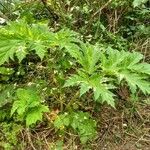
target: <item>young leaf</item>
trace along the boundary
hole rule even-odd
[[[85,71],[89,74],[93,74],[94,72],[95,71],[96,71],[98,66],[97,65],[98,60],[99,62],[100,54],[100,50],[95,46],[91,45],[87,43],[88,44],[84,44],[82,43],[81,47],[82,49],[82,53],[84,54],[80,55],[80,58],[79,56],[78,61],[82,66],[84,70]]]
[[[36,123],[37,121],[41,121],[43,116],[44,111],[45,112],[48,112],[49,110],[47,106],[41,105],[40,106],[33,108],[29,111],[28,112],[26,116],[26,126],[29,126]]]
[[[16,95],[18,99],[14,101],[13,106],[11,110],[11,115],[13,115],[16,111],[19,117],[20,116],[24,119],[26,120],[26,125],[29,126],[36,123],[38,120],[42,120],[42,117],[44,112],[48,112],[49,110],[47,106],[41,104],[41,100],[39,95],[37,94],[36,90],[32,89],[34,88],[30,88],[22,89],[24,88],[21,88],[17,89]]]

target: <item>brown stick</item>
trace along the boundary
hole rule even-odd
[[[106,4],[105,2],[105,6],[104,4],[98,11],[93,14],[91,18],[95,17],[97,14],[101,13],[102,10],[109,5],[109,3],[113,0],[109,0]]]

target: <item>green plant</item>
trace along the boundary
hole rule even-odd
[[[132,52],[119,51],[111,49],[109,49],[106,53],[101,55],[101,65],[102,71],[108,75],[114,76],[117,77],[119,83],[123,80],[125,80],[128,84],[132,92],[136,92],[137,88],[137,87],[145,94],[149,94],[150,92],[150,85],[148,81],[148,78],[150,74],[150,64],[141,62],[144,57],[143,55],[137,52]]]
[[[58,129],[64,130],[63,129],[66,127],[70,127],[74,129],[78,134],[82,143],[86,143],[88,141],[93,139],[96,135],[96,124],[95,120],[91,119],[90,115],[87,113],[79,111],[79,112],[66,113],[58,115],[54,122],[54,126]]]
[[[0,29],[0,35],[1,33],[0,42],[0,65],[2,65],[4,63],[9,61],[9,58],[13,60],[14,60],[14,54],[19,60],[19,62],[21,62],[31,50],[35,50],[37,55],[42,59],[43,58],[46,51],[49,46],[48,41],[48,37],[50,34],[47,29],[41,26],[37,25],[30,26],[24,21],[22,20],[18,22],[13,22],[7,26],[3,28]],[[49,40],[51,36],[52,37],[51,35],[49,38]],[[10,44],[7,44],[8,43]]]
[[[112,91],[116,86],[116,84],[120,84],[124,79],[128,84],[132,92],[136,92],[137,86],[144,94],[149,93],[149,83],[145,80],[150,73],[149,64],[145,63],[139,63],[143,58],[142,54],[136,53],[132,53],[123,51],[119,51],[109,48],[105,51],[101,51],[99,45],[83,44],[80,40],[76,39],[77,35],[69,30],[62,30],[56,33],[49,32],[47,28],[43,28],[43,26],[33,25],[30,26],[22,21],[10,25],[12,26],[5,27],[0,30],[3,36],[0,38],[1,44],[1,49],[0,53],[1,59],[0,63],[2,64],[7,61],[8,63],[9,58],[13,59],[15,53],[18,58],[20,63],[30,51],[35,50],[36,53],[42,60],[46,54],[48,48],[60,47],[60,49],[65,48],[65,52],[68,52],[82,67],[77,69],[77,74],[70,77],[66,82],[65,87],[67,86],[80,85],[80,96],[90,90],[88,89],[93,89],[94,95],[95,100],[99,101],[103,103],[105,101],[112,106],[115,107],[114,99],[114,95]],[[6,45],[6,41],[10,43],[9,45]],[[17,27],[18,32],[14,32]],[[80,43],[79,46],[74,43]]]
[[[26,126],[28,127],[33,124],[35,124],[38,120],[41,121],[44,112],[48,112],[49,111],[48,107],[42,104],[41,103],[41,99],[39,95],[38,95],[34,89],[30,88],[25,89],[19,88],[18,90],[17,88],[16,95],[17,97],[14,102],[11,111],[11,115],[13,115],[16,111],[17,113],[19,118],[23,121],[25,120],[26,122]]]
[[[46,53],[48,48],[53,48],[56,46],[60,46],[60,49],[64,47],[75,39],[75,38],[71,37],[75,34],[69,30],[62,30],[58,32],[55,35],[53,32],[49,32],[48,27],[45,25],[36,24],[28,25],[26,21],[24,20],[20,20],[16,22],[11,22],[10,24],[5,27],[0,28],[0,35],[1,33],[0,42],[0,65],[4,64],[5,62],[9,62],[10,59],[13,60],[16,58],[21,62],[26,56],[28,54],[29,54],[34,51],[41,59],[43,59]]]
[[[118,85],[122,83],[126,84],[123,81],[127,82],[132,92],[135,93],[138,87],[144,94],[150,93],[150,85],[148,81],[148,78],[150,74],[150,65],[147,63],[141,63],[139,62],[143,59],[143,55],[139,53],[135,52],[131,53],[132,52],[118,51],[110,48],[109,47],[107,51],[100,51],[99,47],[87,44],[82,44],[82,48],[74,54],[70,53],[77,61],[82,67],[79,69],[77,69],[77,74],[71,76],[66,82],[65,87],[70,86],[79,85],[80,87],[80,96],[90,90],[88,89],[93,89],[94,95],[95,100],[99,101],[103,103],[105,101],[112,106],[115,107],[114,98],[115,94],[113,94],[112,89],[116,88],[116,84]]]

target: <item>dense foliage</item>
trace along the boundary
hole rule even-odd
[[[137,97],[147,97],[150,93],[150,75],[149,52],[148,53],[150,31],[149,22],[150,16],[149,1],[145,0],[129,0],[125,1],[121,0],[83,1],[67,1],[69,0],[57,1],[53,0],[29,1],[8,0],[0,2],[0,15],[1,19],[0,32],[0,117],[2,132],[6,134],[0,137],[0,148],[10,150],[15,148],[19,142],[19,135],[25,132],[32,148],[38,150],[38,146],[35,148],[31,140],[30,133],[38,128],[48,128],[56,131],[53,134],[61,137],[70,136],[66,133],[77,134],[82,145],[96,139],[97,135],[96,129],[100,124],[94,114],[102,107],[107,106],[116,109],[121,99],[125,100],[133,105]],[[20,143],[18,149],[27,149],[28,144]],[[127,95],[125,96],[119,92],[126,89]],[[60,147],[55,149],[61,149],[62,143],[57,143],[56,146]],[[13,131],[10,137],[9,130]]]

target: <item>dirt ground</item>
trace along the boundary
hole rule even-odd
[[[110,108],[103,108],[101,111],[101,125],[99,132],[99,136],[96,142],[93,146],[95,150],[150,150],[150,105],[146,105],[143,103],[137,103],[135,107],[127,108],[121,108],[121,107],[115,110],[113,110]]]

